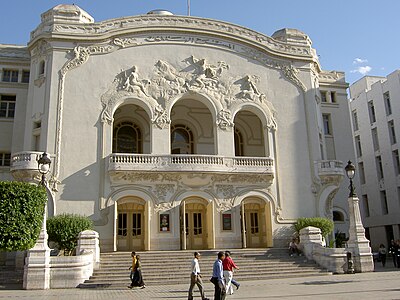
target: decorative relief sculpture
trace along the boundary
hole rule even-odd
[[[234,124],[232,121],[231,112],[228,110],[223,109],[218,113],[217,120],[217,124],[221,129],[225,130],[234,126]]]
[[[158,203],[165,202],[166,199],[169,194],[171,196],[175,191],[175,185],[173,184],[157,184],[153,187],[152,191],[156,198]]]
[[[147,87],[150,83],[151,82],[145,79],[139,79],[138,70],[137,66],[133,66],[130,70],[125,71],[123,82],[120,88],[129,92],[135,92],[142,93],[146,96],[149,96],[146,91]]]
[[[253,75],[246,75],[245,77],[238,81],[241,85],[241,90],[236,96],[239,98],[248,99],[254,101],[265,102],[266,98],[265,94],[261,93],[257,87],[256,85],[260,80],[259,76]]]
[[[154,117],[152,120],[153,124],[154,124],[161,129],[166,128],[171,122],[171,121],[168,117],[167,113],[164,108],[160,105],[157,105],[155,108],[155,112]]]
[[[161,211],[165,211],[169,210],[173,208],[173,203],[171,202],[162,202],[164,203],[159,203],[154,205],[154,212],[157,213]]]

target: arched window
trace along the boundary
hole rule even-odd
[[[335,222],[339,221],[340,222],[344,222],[344,217],[342,213],[338,211],[333,211],[333,221]]]
[[[244,156],[243,145],[243,137],[239,129],[235,127],[234,137],[235,151],[235,156]]]
[[[114,128],[113,137],[113,153],[142,153],[142,137],[140,129],[137,125],[131,122],[125,121],[126,122],[121,122],[117,124]]]
[[[193,134],[189,127],[188,127],[184,125],[175,125],[171,127],[171,154],[192,154],[194,153],[194,149]]]

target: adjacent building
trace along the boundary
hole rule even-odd
[[[398,141],[400,129],[400,71],[397,70],[385,77],[365,76],[350,86],[352,116],[357,160],[357,169],[359,176],[361,189],[357,192],[360,199],[362,210],[363,222],[372,247],[376,250],[381,243],[387,245],[391,240],[400,238],[400,176],[399,145]]]
[[[40,24],[32,32],[28,46],[0,45],[0,180],[38,181],[37,159],[45,150],[52,158],[51,172],[48,177],[51,194],[48,205],[48,215],[71,212],[91,216],[99,233],[102,251],[279,247],[286,246],[293,232],[292,225],[299,217],[326,217],[334,219],[337,232],[347,233],[348,227],[347,183],[342,184],[344,163],[355,159],[349,105],[346,92],[348,86],[342,72],[323,71],[310,38],[297,29],[280,29],[270,36],[226,22],[189,16],[177,16],[165,11],[156,10],[146,14],[97,22],[86,12],[75,5],[59,5],[42,14]]]

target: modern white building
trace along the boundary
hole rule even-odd
[[[378,77],[368,76],[364,77],[350,86],[351,104],[357,159],[357,170],[359,174],[361,189],[357,193],[361,201],[363,221],[367,235],[371,241],[371,246],[376,250],[382,242],[387,246],[391,239],[400,239],[400,169],[398,135],[400,131],[400,70],[397,70],[385,77]]]
[[[177,16],[165,11],[153,11],[147,14],[96,22],[88,13],[75,5],[59,5],[42,14],[40,24],[32,32],[27,47],[0,45],[0,124],[1,180],[38,180],[37,159],[44,150],[51,155],[52,167],[48,178],[53,193],[48,206],[50,215],[67,212],[86,215],[92,218],[99,233],[102,251],[279,247],[286,246],[292,234],[292,224],[300,217],[322,217],[335,218],[336,230],[346,233],[348,229],[347,181],[342,184],[344,162],[355,159],[349,105],[346,92],[348,86],[342,72],[322,70],[309,36],[296,29],[280,29],[270,36],[226,22],[189,16]]]

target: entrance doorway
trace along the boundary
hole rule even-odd
[[[117,210],[117,251],[129,251],[144,250],[144,238],[145,234],[144,229],[144,204],[133,202],[128,202],[124,201],[122,204],[118,203]]]
[[[206,215],[207,209],[205,203],[200,203],[195,200],[197,202],[188,202],[184,201],[181,208],[181,218],[182,234],[184,231],[184,237],[182,237],[182,249],[207,249],[207,238]],[[185,228],[185,230],[182,229]]]
[[[244,248],[255,248],[272,247],[272,233],[271,222],[270,205],[262,200],[254,198],[255,199],[245,199],[242,203],[241,208],[242,242]]]

